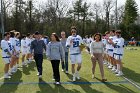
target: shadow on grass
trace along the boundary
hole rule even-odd
[[[16,89],[17,91],[18,86],[22,81],[23,83],[22,79],[21,81],[22,73],[19,69],[16,73],[16,74],[13,75],[11,79],[4,79],[4,85],[3,83],[0,87],[0,93],[15,93]],[[19,82],[15,84],[12,83],[15,82]]]
[[[30,71],[35,71],[36,64],[34,63],[36,62],[30,62],[32,63],[28,64],[28,68],[27,66],[23,66],[23,68],[22,69],[24,74],[26,75],[30,75]]]
[[[122,85],[123,84],[115,85],[107,82],[103,82],[108,88],[113,89],[113,90],[118,92],[119,93],[136,93],[134,91]],[[97,78],[95,78],[99,81],[101,81],[101,79]]]
[[[126,78],[127,76],[127,78],[132,80],[140,84],[140,74],[135,72],[135,71],[132,70],[128,68],[124,67],[123,66],[123,71]]]
[[[85,92],[86,93],[103,93],[103,92],[93,89],[94,88],[90,87],[94,85],[90,84],[91,83],[87,80],[83,78],[82,78],[76,82],[86,82],[88,84],[76,84],[74,85],[79,85]],[[68,78],[71,79],[72,79],[72,75],[71,74],[67,74]]]
[[[38,93],[81,93],[79,91],[74,89],[75,90],[70,89],[72,90],[66,89],[61,85],[56,85],[54,84],[55,87],[54,88],[52,87],[48,84],[46,84],[48,83],[43,80],[39,79],[39,81],[38,85],[40,89],[40,91],[35,92]]]

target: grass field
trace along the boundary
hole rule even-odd
[[[116,77],[110,70],[105,67],[105,74],[108,81],[107,83],[101,83],[100,80],[101,78],[98,65],[97,64],[96,71],[96,79],[92,79],[91,76],[91,66],[90,55],[85,52],[83,52],[83,63],[82,68],[80,74],[82,78],[81,79],[81,80],[75,83],[72,83],[71,80],[72,76],[71,73],[67,75],[62,72],[60,68],[61,75],[61,80],[62,84],[61,86],[57,86],[53,84],[52,77],[52,70],[50,62],[45,59],[43,65],[43,79],[41,82],[36,75],[37,72],[36,69],[35,63],[33,62],[28,66],[23,68],[19,68],[19,69],[16,74],[15,73],[12,77],[12,79],[8,80],[0,79],[0,89],[0,93],[140,93],[140,90],[135,87],[123,78],[121,77]],[[136,48],[139,50],[133,50],[125,49],[125,55],[123,60],[124,66],[123,73],[124,71],[125,77],[126,77],[130,79],[134,82],[136,82],[139,86],[140,84],[140,48]],[[3,76],[3,67],[4,65],[0,56],[0,78]],[[69,68],[70,70],[70,66],[69,64]]]

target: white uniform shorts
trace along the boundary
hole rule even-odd
[[[114,53],[113,57],[117,60],[122,60],[123,56],[122,54],[118,54]]]
[[[27,53],[26,48],[25,50],[21,50],[22,54],[22,55],[26,55]]]
[[[9,64],[11,61],[11,57],[3,57],[3,60],[5,64]]]
[[[113,49],[108,49],[108,55],[111,57],[113,57]]]
[[[82,58],[81,54],[73,54],[75,55],[70,55],[71,64],[81,64],[82,62]]]

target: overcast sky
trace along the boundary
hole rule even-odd
[[[87,1],[87,2],[92,4],[97,3],[98,3],[102,4],[103,2],[103,0],[85,0],[83,1]],[[123,5],[125,4],[126,0],[117,0],[118,2],[118,6]],[[135,0],[138,6],[140,12],[140,0]],[[48,0],[35,0],[38,2],[46,2]],[[77,1],[75,0],[67,0],[70,2]],[[114,1],[115,1],[116,0],[114,0]]]

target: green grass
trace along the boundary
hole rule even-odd
[[[1,83],[4,82],[20,82],[19,84],[0,84],[0,93],[140,93],[140,91],[129,83],[115,84],[114,83],[108,84],[101,84],[103,83],[97,84],[84,84],[86,85],[80,84],[63,84],[60,86],[56,86],[53,84],[47,84],[48,81],[49,82],[53,82],[52,79],[52,70],[50,62],[45,59],[43,65],[43,81],[40,81],[46,83],[46,84],[41,84],[37,83],[39,82],[37,75],[36,77],[36,68],[35,63],[31,63],[28,67],[20,68],[17,73],[12,76],[12,79],[8,80],[3,80],[5,79],[0,80]],[[126,77],[132,80],[138,84],[140,84],[140,78],[139,80],[140,74],[140,69],[139,71],[140,63],[140,48],[136,48],[139,50],[125,50],[125,55],[123,61],[124,65],[124,69],[123,70]],[[80,72],[81,77],[82,77],[80,81],[85,82],[100,82],[101,77],[98,65],[97,64],[96,71],[96,75],[97,79],[91,79],[91,66],[90,55],[85,52],[83,52],[83,63],[82,68]],[[116,77],[113,73],[105,67],[105,75],[108,80],[108,82],[116,82],[125,81],[124,79],[120,77]],[[61,78],[61,82],[71,82],[71,78],[72,78],[71,74],[67,75],[62,72],[61,71],[61,67],[60,65]],[[0,77],[4,76],[3,75],[3,67],[4,65],[0,56],[1,63],[0,64]],[[28,83],[30,82],[37,82],[34,84],[21,84],[24,83]],[[69,73],[70,71],[70,63],[69,65]]]

